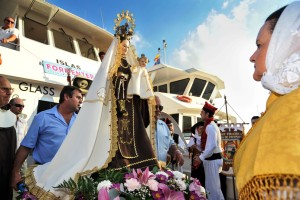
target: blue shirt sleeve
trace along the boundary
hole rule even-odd
[[[36,146],[36,143],[38,139],[40,129],[42,126],[44,122],[44,116],[41,114],[39,114],[35,116],[33,120],[27,133],[21,143],[21,145],[32,149],[33,148]]]

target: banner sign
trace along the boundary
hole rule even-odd
[[[230,123],[229,125],[227,124],[219,124],[218,123],[221,134],[222,140],[221,145],[224,150],[223,153],[223,169],[224,171],[228,171],[230,167],[232,167],[233,162],[233,158],[236,151],[244,135],[244,128],[242,123]]]
[[[93,80],[95,75],[89,72],[83,71],[79,69],[76,69],[55,63],[47,62],[49,61],[43,61],[42,63],[44,70],[45,73],[51,74],[59,76],[67,77],[68,73],[70,73],[70,75],[73,79],[74,76],[82,76],[89,79]]]

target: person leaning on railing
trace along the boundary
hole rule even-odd
[[[15,47],[14,43],[18,42],[17,41],[18,35],[18,31],[14,26],[15,22],[13,18],[9,17],[6,17],[4,20],[4,24],[0,29],[0,46],[3,46],[8,48],[15,49]]]

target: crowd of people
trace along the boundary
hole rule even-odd
[[[182,146],[178,135],[174,130],[172,122],[160,120],[163,104],[159,97],[154,95],[146,68],[149,59],[143,54],[138,59],[130,47],[133,32],[127,23],[116,28],[115,38],[108,51],[99,53],[102,64],[83,102],[82,90],[74,86],[66,86],[61,90],[59,104],[51,109],[40,112],[34,118],[29,128],[21,115],[25,105],[21,98],[10,98],[14,90],[6,77],[0,75],[0,182],[1,198],[9,200],[13,198],[13,188],[17,191],[17,185],[22,181],[28,155],[32,154],[36,167],[31,169],[31,177],[35,180],[33,188],[37,187],[42,190],[38,192],[45,197],[65,197],[64,191],[59,191],[52,187],[65,180],[83,174],[92,174],[101,168],[121,169],[126,167],[133,168],[159,167],[166,166],[169,156],[171,165],[184,165],[184,159],[181,149],[187,148],[191,156],[191,176],[198,179],[206,189],[208,200],[221,200],[225,198],[222,192],[219,173],[221,172],[223,163],[220,131],[213,117],[217,109],[206,101],[200,112],[201,121],[191,127],[191,137],[187,147]],[[234,169],[240,199],[296,199],[300,197],[299,186],[300,178],[299,151],[299,132],[297,128],[300,121],[298,101],[300,80],[300,2],[296,1],[274,12],[266,19],[257,36],[257,49],[249,60],[255,64],[253,78],[257,81],[261,81],[263,86],[271,92],[267,105],[267,111],[260,116],[255,116],[251,119],[252,127],[237,149],[234,159]],[[13,29],[14,18],[6,17],[0,32],[1,45],[13,42],[17,37],[17,31]],[[77,148],[76,144],[87,147],[86,150],[80,150],[76,156],[71,156]],[[90,121],[86,122],[86,116],[91,117]],[[84,131],[82,123],[89,129]],[[82,110],[76,115],[82,103]]]

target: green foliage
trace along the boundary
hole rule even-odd
[[[128,169],[117,170],[111,169],[103,169],[99,171],[98,171],[96,175],[95,180],[96,182],[100,182],[105,180],[109,180],[113,183],[120,183],[124,181],[125,174],[130,172],[130,170]]]
[[[87,199],[89,200],[96,199],[97,195],[97,187],[98,183],[105,180],[109,180],[113,183],[120,183],[124,181],[125,174],[131,171],[128,169],[117,170],[109,169],[103,169],[95,173],[90,176],[83,176],[79,177],[77,184],[71,177],[68,181],[64,180],[63,183],[53,188],[58,188],[64,190],[70,194],[74,195],[76,200],[77,199]],[[111,193],[112,196],[116,196],[116,191],[115,191]]]
[[[95,185],[94,180],[91,178],[86,176],[82,176],[81,178],[80,176],[77,183],[72,179],[71,178],[67,181],[63,181],[63,183],[53,188],[57,188],[65,190],[69,193],[74,195],[75,197],[75,199],[87,199],[91,200],[96,198],[97,196],[97,185]]]

